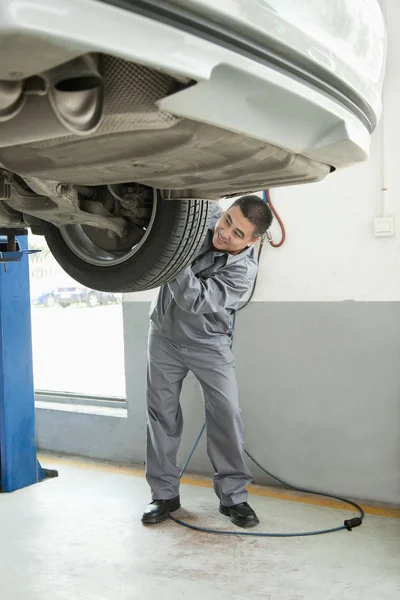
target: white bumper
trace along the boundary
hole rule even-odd
[[[199,83],[159,101],[160,109],[181,116],[253,137],[338,168],[367,158],[371,134],[358,117],[337,101],[300,80],[226,48],[161,22],[93,0],[0,0],[0,81],[25,77],[38,73],[86,52],[102,52],[196,80]]]

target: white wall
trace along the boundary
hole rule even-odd
[[[398,236],[376,238],[373,227],[374,217],[380,216],[381,184],[381,171],[379,159],[379,131],[374,139],[370,162],[332,174],[325,181],[315,184],[271,191],[271,197],[286,226],[287,238],[285,245],[278,249],[267,247],[261,263],[258,288],[255,300],[294,301],[388,300],[398,300],[400,295],[400,241]],[[279,240],[279,230],[274,227],[274,238]],[[397,217],[399,221],[400,211],[397,206]]]

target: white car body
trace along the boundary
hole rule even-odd
[[[127,0],[0,0],[0,166],[3,170],[6,210],[0,210],[0,226],[16,226],[18,211],[21,225],[40,224],[40,219],[62,228],[70,223],[97,227],[123,237],[124,223],[108,213],[110,202],[94,205],[93,200],[79,200],[77,186],[94,187],[133,183],[159,190],[163,199],[214,199],[279,186],[318,181],[336,169],[367,159],[371,135],[380,117],[386,53],[385,23],[377,0]],[[34,205],[32,196],[24,195],[24,186],[42,200]],[[49,197],[54,204],[50,208],[42,198]],[[104,261],[111,266],[119,256]]]
[[[98,0],[1,0],[0,5],[0,27],[1,45],[0,80],[8,80],[13,74],[24,77],[43,71],[55,66],[61,58],[67,60],[86,52],[101,52],[198,81],[200,85],[160,101],[160,108],[177,116],[190,118],[257,138],[339,167],[367,158],[370,134],[380,115],[385,62],[385,26],[377,0],[271,0],[267,1],[249,0],[176,0],[147,4],[171,10],[182,8],[195,20],[202,16],[214,23],[215,31],[221,24],[235,36],[250,39],[255,48],[264,46],[264,60],[254,51],[254,58],[249,58],[250,51],[232,49],[180,28],[145,16],[134,10],[147,3],[124,2],[125,6],[131,5],[131,12]],[[315,81],[322,72],[327,86],[320,90],[306,78],[306,64],[310,73],[315,72]],[[21,51],[21,40],[29,37],[36,42],[29,57],[30,65]],[[278,56],[288,64],[288,72],[267,64],[268,57]],[[290,72],[290,66],[297,63],[304,72],[304,82]],[[343,82],[342,90],[338,89],[337,81]]]

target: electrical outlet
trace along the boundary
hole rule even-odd
[[[390,236],[394,236],[394,217],[380,217],[374,219],[374,233],[376,237]]]

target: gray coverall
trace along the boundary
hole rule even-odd
[[[246,485],[253,479],[244,460],[243,431],[233,353],[230,348],[232,337],[232,319],[240,299],[253,284],[257,270],[257,258],[253,246],[237,255],[212,250],[213,229],[222,210],[216,205],[212,215],[208,233],[197,259],[174,280],[161,288],[151,307],[147,370],[147,405],[148,415],[147,428],[146,477],[152,492],[152,499],[171,499],[179,495],[179,470],[176,461],[183,425],[182,412],[179,399],[183,381],[189,370],[195,375],[201,385],[205,406],[207,434],[207,451],[215,472],[213,480],[215,492],[224,506],[230,506],[247,501]]]

